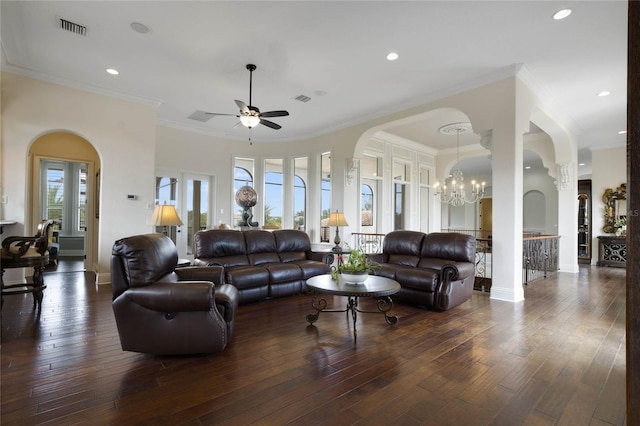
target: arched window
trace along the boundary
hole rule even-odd
[[[300,230],[305,230],[306,218],[306,183],[300,176],[296,175],[294,177],[294,228]]]
[[[234,194],[242,187],[246,185],[253,187],[253,176],[251,172],[245,168],[236,166],[234,169]],[[235,206],[233,221],[233,226],[238,225],[242,220],[242,208],[236,205],[234,198],[232,205]]]
[[[373,190],[371,186],[367,184],[361,184],[361,226],[373,226],[374,221],[373,219],[374,205]]]
[[[245,185],[252,186],[253,188],[253,177],[251,173],[247,169],[240,167],[234,167],[234,187],[236,191]]]
[[[265,172],[265,190],[264,213],[264,226],[274,229],[281,229],[282,219],[283,174],[280,172]]]

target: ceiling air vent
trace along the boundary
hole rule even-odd
[[[87,28],[86,26],[58,17],[59,21],[60,28],[66,31],[68,31],[81,36],[86,36]]]
[[[191,114],[188,118],[193,120],[202,122],[206,122],[212,118],[214,116],[211,114],[209,114],[204,111],[200,110],[196,110],[195,112]]]
[[[299,101],[305,103],[311,100],[311,98],[307,96],[303,95],[300,95],[294,98],[294,99]]]

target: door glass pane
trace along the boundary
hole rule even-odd
[[[365,232],[373,232],[372,228],[374,225],[374,194],[373,189],[371,185],[365,183],[361,185],[361,224]]]
[[[78,199],[77,208],[77,216],[76,220],[77,226],[76,231],[81,232],[86,231],[87,222],[86,221],[87,197],[87,168],[85,164],[79,164],[77,168],[78,172],[76,178],[77,178],[78,190],[77,201]]]
[[[409,222],[408,218],[409,212],[409,183],[407,180],[410,176],[409,165],[404,163],[394,162],[392,168],[394,187],[394,230],[401,230],[405,229]]]
[[[58,221],[63,225],[64,187],[64,166],[59,166],[49,165],[46,169],[46,194],[45,219],[50,219]]]
[[[406,208],[405,210],[406,198],[406,185],[398,183],[394,183],[394,230],[401,230],[405,229],[405,216]]]
[[[420,167],[419,176],[419,205],[420,213],[419,217],[420,225],[420,231],[425,232],[429,232],[429,217],[430,201],[431,197],[429,196],[430,192],[430,185],[431,170],[427,167]]]
[[[193,255],[193,237],[195,233],[200,230],[206,230],[209,217],[209,182],[205,180],[191,179],[187,179],[187,255]]]
[[[178,179],[175,177],[169,177],[166,176],[162,177],[156,177],[156,195],[155,200],[157,204],[163,204],[172,205],[177,207],[178,193]],[[162,233],[166,231],[168,236],[177,244],[177,234],[178,228],[174,226],[165,227],[159,226],[155,228],[155,232]]]

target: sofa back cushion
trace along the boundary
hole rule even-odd
[[[278,254],[281,262],[285,263],[294,261],[307,260],[307,252],[311,251],[311,246],[309,238],[305,232],[296,230],[279,230],[272,232],[275,238]]]
[[[387,234],[384,239],[383,246],[383,253],[388,256],[387,263],[416,267],[420,259],[420,252],[425,234],[417,231],[412,231],[403,230],[399,231],[394,231]]]
[[[115,242],[112,251],[112,269],[120,269],[114,275],[120,279],[124,278],[127,282],[123,283],[118,282],[113,284],[121,288],[117,291],[123,290],[123,287],[140,287],[154,283],[162,277],[174,271],[178,260],[177,250],[172,240],[161,234],[156,233],[152,234],[138,235],[121,239]]]
[[[421,255],[422,258],[428,258],[445,259],[460,262],[475,262],[475,237],[469,235],[458,233],[447,233],[437,232],[428,234],[424,239],[422,246]]]
[[[249,261],[251,265],[258,265],[268,263],[279,263],[280,261],[276,251],[276,244],[274,236],[271,232],[263,230],[252,230],[248,231],[244,231],[244,233]]]
[[[209,263],[218,264],[227,267],[231,266],[248,265],[247,251],[243,232],[235,230],[215,229],[197,231],[194,236],[194,254],[196,259],[207,259]]]

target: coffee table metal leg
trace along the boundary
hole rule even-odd
[[[357,340],[357,313],[380,313],[384,314],[386,322],[390,325],[396,324],[398,320],[398,316],[390,315],[388,314],[393,307],[392,299],[388,296],[378,298],[377,305],[378,311],[372,311],[360,310],[358,307],[358,296],[347,296],[348,298],[346,309],[343,310],[327,309],[327,301],[316,293],[313,295],[312,306],[316,313],[307,314],[306,319],[309,324],[313,324],[318,320],[320,312],[346,312],[348,322],[349,312],[351,312],[353,326],[354,344]]]
[[[309,324],[312,324],[317,321],[320,312],[327,308],[327,303],[326,299],[322,298],[318,298],[317,294],[314,294],[312,301],[312,308],[317,312],[313,313],[307,314],[306,318]]]
[[[365,313],[383,313],[385,317],[386,322],[391,325],[396,324],[398,320],[397,316],[392,316],[388,314],[393,307],[393,303],[391,297],[385,296],[387,297],[380,297],[377,301],[377,305],[378,311],[368,311],[360,310],[356,308],[358,312]]]
[[[357,329],[356,325],[357,321],[358,303],[358,297],[348,296],[348,298],[347,311],[351,311],[352,316],[353,324],[354,344],[357,340]]]

